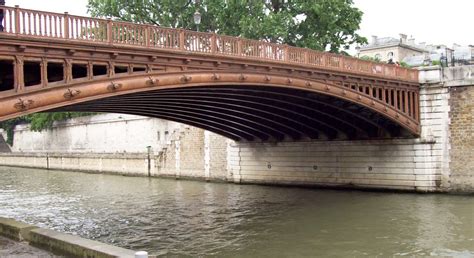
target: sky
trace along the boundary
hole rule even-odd
[[[364,12],[363,19],[359,33],[363,36],[367,37],[369,41],[372,35],[383,37],[397,37],[402,33],[415,38],[417,43],[424,42],[428,44],[444,44],[451,47],[454,42],[463,45],[474,44],[474,22],[473,20],[474,0],[353,0],[356,7]],[[77,15],[87,15],[87,0],[6,0],[6,4],[9,6],[19,5],[24,8],[56,12],[67,12]]]

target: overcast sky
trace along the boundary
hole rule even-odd
[[[454,43],[465,45],[474,44],[474,0],[354,0],[356,6],[364,12],[360,33],[370,40],[372,35],[397,37],[400,32],[414,37],[417,43],[424,42],[428,44],[446,44],[450,46]],[[63,12],[67,11],[72,14],[81,15],[87,15],[87,0],[6,0],[7,5],[11,6],[16,5],[26,8],[57,12]]]

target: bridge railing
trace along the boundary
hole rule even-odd
[[[2,33],[39,38],[49,38],[73,41],[90,42],[117,45],[137,46],[150,48],[171,49],[199,53],[247,58],[254,60],[258,59],[271,60],[304,65],[337,71],[354,73],[417,82],[418,78],[418,70],[404,68],[392,65],[377,63],[340,55],[284,45],[208,33],[169,28],[103,19],[77,16],[32,10],[15,7],[0,6],[4,14],[4,29]]]

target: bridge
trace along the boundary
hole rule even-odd
[[[0,6],[4,14],[4,29],[0,33],[0,121],[42,111],[81,111],[127,113],[166,119],[202,128],[238,141],[271,141],[313,139],[372,139],[415,138],[420,135],[420,117],[418,71],[392,65],[371,62],[345,56],[259,41],[221,35],[101,19],[24,9],[17,7]]]

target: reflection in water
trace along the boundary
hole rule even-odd
[[[208,183],[159,179],[139,178],[28,169],[0,168],[0,216],[15,218],[30,223],[137,250],[141,249],[163,255],[275,257],[302,256],[353,256],[368,255],[375,256],[409,255],[474,256],[474,200],[472,196],[428,195],[338,191]]]

